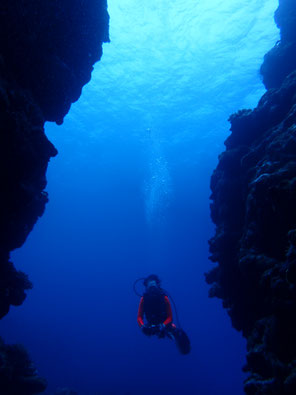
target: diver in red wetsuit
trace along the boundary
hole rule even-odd
[[[190,341],[187,335],[180,325],[175,304],[174,304],[179,328],[173,323],[172,308],[166,291],[161,288],[159,277],[153,274],[145,278],[141,278],[135,281],[134,286],[135,293],[141,297],[138,310],[137,321],[144,334],[148,336],[155,335],[161,338],[168,337],[173,340],[174,340],[181,354],[185,355],[189,353],[191,349]],[[136,290],[135,286],[137,282],[143,280],[143,284],[145,287],[145,291],[143,295],[139,294]]]
[[[140,301],[137,318],[137,321],[144,334],[148,336],[152,335],[156,335],[159,337],[163,337],[167,336],[174,340],[174,338],[176,327],[173,323],[172,308],[168,297],[160,286],[160,281],[157,275],[151,275],[144,279],[145,292]],[[146,323],[144,323],[144,318],[145,316]]]

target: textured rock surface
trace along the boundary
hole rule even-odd
[[[81,93],[82,86],[90,80],[94,62],[99,60],[102,54],[102,42],[108,41],[108,15],[106,9],[106,0],[53,0],[49,1],[37,0],[2,0],[0,7],[0,43],[1,53],[14,81],[22,88],[29,90],[41,110],[46,120],[60,122],[68,111],[72,102],[76,101]]]
[[[0,202],[0,318],[8,313],[10,305],[20,305],[26,297],[25,291],[32,286],[26,275],[15,269],[9,258],[10,251],[22,245],[39,217],[43,214],[48,197],[44,189],[46,185],[46,172],[49,159],[57,154],[55,147],[50,143],[44,133],[44,121],[62,122],[72,103],[79,98],[82,88],[90,79],[94,63],[99,60],[102,54],[102,43],[108,40],[108,17],[105,0],[2,0],[0,6],[0,181],[1,185]],[[15,365],[13,357],[11,361],[7,359],[7,355],[18,355],[19,360],[28,365],[26,353],[16,346],[6,346],[0,342],[0,392],[4,394],[28,394],[40,392],[45,382],[39,381],[26,366]],[[19,379],[22,383],[23,391],[13,390]],[[11,392],[2,390],[5,386],[12,388]]]
[[[211,259],[219,264],[206,275],[207,282],[212,285],[209,295],[221,298],[232,320],[233,326],[247,338],[247,363],[244,369],[250,374],[245,383],[245,393],[250,394],[296,394],[296,212],[295,208],[296,196],[296,73],[295,52],[294,48],[296,41],[296,1],[281,1],[275,16],[276,21],[281,30],[281,40],[272,51],[267,54],[261,70],[263,75],[265,85],[270,88],[260,101],[256,109],[240,111],[230,117],[232,135],[225,141],[226,151],[221,154],[218,165],[211,178],[212,200],[211,211],[212,219],[216,226],[216,234],[210,241]]]
[[[0,341],[0,393],[4,395],[26,395],[37,394],[45,390],[46,386],[46,381],[38,376],[34,367],[31,362],[26,350],[20,345],[6,345]]]
[[[273,49],[265,55],[264,62],[261,68],[261,73],[263,77],[263,81],[267,89],[274,88],[279,88],[287,75],[296,69],[296,19],[295,0],[279,0],[279,7],[275,13],[275,21],[280,30],[280,41],[276,43]]]
[[[12,264],[8,263],[9,251],[21,246],[34,225],[37,219],[43,212],[48,197],[43,190],[46,185],[45,171],[50,157],[56,155],[56,150],[46,137],[43,130],[44,120],[39,108],[34,102],[30,93],[21,89],[11,81],[5,80],[5,71],[2,66],[0,81],[0,101],[1,105],[0,118],[0,179],[1,184],[0,207],[0,271],[1,275],[0,286],[0,319],[8,312],[10,305],[20,305],[25,297],[24,290],[30,288],[30,283],[25,275],[15,270]]]

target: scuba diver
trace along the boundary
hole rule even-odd
[[[178,348],[181,354],[188,354],[191,348],[189,339],[185,332],[181,328],[177,328],[173,322],[173,318],[171,304],[167,292],[160,287],[161,283],[157,275],[152,274],[147,277],[136,280],[134,284],[134,289],[137,295],[141,297],[138,310],[137,321],[143,333],[147,336],[155,335],[161,338],[167,337],[175,341]],[[145,291],[143,295],[140,295],[135,288],[136,283],[141,280],[145,280],[142,282],[145,287]],[[177,310],[174,303],[174,305],[178,322]],[[170,297],[173,303],[173,299]]]

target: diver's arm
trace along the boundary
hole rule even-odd
[[[165,325],[167,325],[171,323],[173,319],[172,314],[172,310],[170,302],[167,296],[164,297],[165,301],[167,317],[165,321],[162,323]]]
[[[140,327],[140,329],[143,325],[144,327],[143,314],[144,303],[144,299],[142,296],[141,298],[138,310],[137,320],[138,324]]]

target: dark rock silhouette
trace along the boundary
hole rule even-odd
[[[57,151],[44,134],[44,121],[54,121],[60,124],[70,108],[71,104],[79,98],[82,88],[90,79],[94,63],[99,60],[102,54],[102,43],[108,41],[108,18],[106,0],[53,0],[49,1],[37,0],[1,0],[0,9],[0,181],[1,185],[0,206],[0,318],[7,314],[11,305],[21,305],[26,296],[25,291],[33,287],[25,273],[15,270],[9,256],[11,250],[22,246],[37,220],[44,212],[48,197],[44,189],[46,185],[46,171],[49,160],[56,155]],[[0,342],[0,394],[26,395],[41,392],[45,385],[26,368],[29,364],[25,351],[18,346],[7,346]],[[24,366],[17,365],[14,355],[18,355]],[[18,384],[22,382],[23,389],[18,391]],[[7,384],[11,390],[1,391]],[[11,360],[5,357],[13,355]]]
[[[46,386],[46,381],[39,377],[25,349],[20,345],[5,345],[0,339],[0,393],[4,395],[26,395],[37,394],[45,390]]]
[[[275,14],[275,21],[280,30],[280,41],[276,43],[273,49],[265,55],[264,62],[261,68],[261,73],[263,77],[263,81],[267,89],[280,87],[286,76],[296,69],[296,23],[295,0],[279,0],[280,5]]]
[[[254,110],[242,110],[230,117],[231,134],[225,142],[226,150],[219,156],[219,163],[212,176],[211,183],[212,194],[211,215],[216,227],[216,234],[210,241],[211,260],[219,264],[205,276],[207,281],[211,285],[210,296],[220,297],[231,318],[233,326],[247,338],[247,362],[244,368],[250,374],[244,385],[245,393],[250,395],[269,394],[296,394],[296,212],[295,208],[296,196],[296,53],[296,1],[281,1],[275,16],[276,21],[281,30],[281,40],[266,56],[261,70],[264,82],[268,90]]]
[[[56,154],[56,150],[46,137],[43,130],[44,119],[39,108],[35,103],[30,93],[18,87],[14,82],[5,80],[5,73],[3,65],[0,69],[0,101],[1,105],[0,118],[0,175],[2,192],[0,198],[0,272],[1,276],[0,289],[0,318],[7,314],[10,305],[20,305],[25,297],[25,290],[31,287],[27,277],[22,273],[15,270],[9,259],[9,251],[21,246],[32,229],[38,217],[42,215],[47,199],[47,194],[43,191],[46,185],[46,179],[45,175],[49,159]]]

